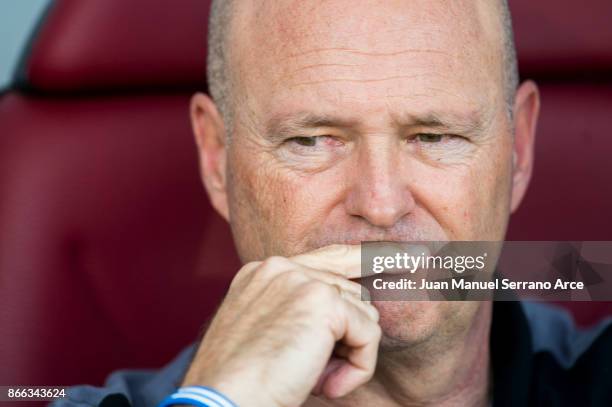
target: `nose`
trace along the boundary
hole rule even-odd
[[[380,146],[364,147],[359,153],[352,173],[350,177],[351,181],[349,190],[345,202],[347,213],[363,219],[373,226],[384,228],[390,228],[415,209],[415,200],[409,186],[408,178],[404,172],[399,149],[392,146]]]

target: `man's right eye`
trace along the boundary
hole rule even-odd
[[[296,143],[297,144],[301,146],[308,147],[312,147],[316,146],[316,138],[318,137],[312,137],[300,136],[298,137],[293,137],[286,140],[288,142]]]
[[[332,148],[344,146],[344,142],[338,138],[331,135],[318,135],[316,136],[298,136],[289,138],[285,140],[286,143],[290,143],[298,146],[299,147],[307,147],[328,148]]]

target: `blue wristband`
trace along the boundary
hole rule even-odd
[[[199,407],[237,407],[235,403],[234,403],[223,394],[211,388],[203,386],[188,386],[179,388],[176,392],[169,396],[160,403],[158,407],[166,407],[179,404],[184,404]]]

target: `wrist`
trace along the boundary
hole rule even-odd
[[[226,395],[216,389],[205,386],[182,386],[174,393],[169,396],[160,403],[158,407],[177,407],[184,406],[207,407],[238,407],[238,405]]]
[[[269,397],[268,391],[257,385],[252,385],[252,383],[257,383],[257,381],[247,379],[243,377],[239,380],[191,380],[187,377],[181,385],[181,388],[194,387],[203,387],[213,389],[226,397],[233,402],[235,406],[240,407],[246,406],[251,407],[282,407]]]

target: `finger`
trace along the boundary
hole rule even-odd
[[[360,291],[360,293],[349,292],[345,291],[342,296],[345,300],[349,302],[353,305],[358,308],[374,321],[377,322],[379,321],[379,313],[377,309],[368,301],[362,299],[362,295]],[[362,287],[363,291],[367,288]]]
[[[428,242],[424,242],[420,244],[399,242],[371,242],[360,245],[333,245],[324,247],[316,250],[292,257],[291,260],[297,263],[313,268],[326,270],[343,276],[349,279],[356,279],[376,275],[372,265],[362,264],[362,260],[364,260],[363,249],[368,250],[368,254],[367,258],[371,260],[375,257],[390,257],[395,259],[397,254],[413,257],[426,256],[432,252]],[[410,270],[403,269],[396,266],[384,270],[388,273],[403,273]]]
[[[332,285],[337,287],[342,298],[360,309],[376,322],[379,318],[378,310],[370,303],[370,294],[366,287],[353,281],[347,279],[342,276],[325,271],[318,270],[307,267],[301,266],[298,272],[302,273],[303,276],[320,281],[327,284]]]
[[[296,274],[300,276],[300,280],[309,279],[315,279],[331,285],[335,285],[340,287],[344,290],[357,294],[361,293],[362,286],[361,285],[342,276],[331,272],[318,269],[296,262],[292,259],[274,256],[267,259],[264,262],[260,263],[258,268],[250,271],[251,275],[251,279],[257,279],[264,286],[274,279],[283,274],[288,273]]]
[[[306,276],[312,279],[315,279],[328,284],[338,286],[341,290],[345,291],[355,297],[359,298],[362,294],[362,290],[368,290],[359,283],[350,280],[340,275],[326,271],[314,269],[300,265],[300,271]]]
[[[360,309],[375,321],[378,321],[379,315],[377,310],[369,301],[370,296],[367,288],[342,276],[326,271],[319,270],[293,263],[280,267],[278,267],[273,270],[267,271],[267,278],[273,278],[287,272],[298,273],[300,278],[316,280],[332,286],[337,287],[340,295],[344,300],[348,301]]]
[[[345,302],[345,331],[340,340],[344,346],[343,351],[346,355],[346,363],[330,373],[323,384],[322,391],[328,398],[336,398],[344,396],[370,380],[373,375],[376,364],[381,333],[380,326],[359,309],[352,304]]]
[[[343,276],[349,279],[361,278],[361,245],[331,245],[309,252],[289,258],[294,262],[311,268],[329,271]]]

